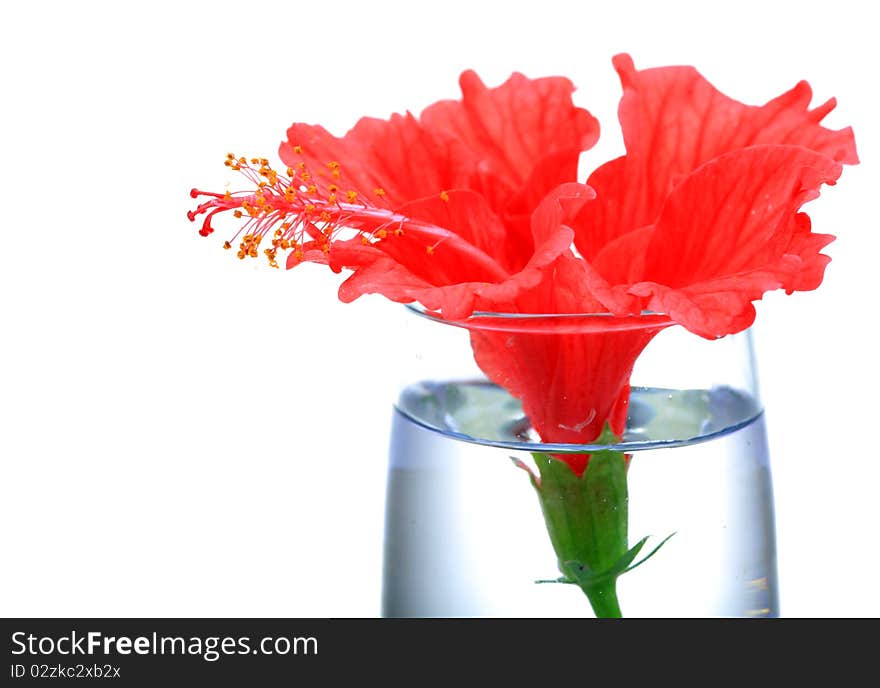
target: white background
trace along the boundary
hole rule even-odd
[[[565,74],[577,84],[576,101],[600,118],[604,136],[585,159],[581,176],[622,150],[615,114],[620,89],[609,58],[627,50],[640,67],[693,63],[723,91],[748,103],[762,103],[806,77],[820,102],[836,95],[840,106],[825,122],[832,127],[854,126],[863,165],[852,168],[810,208],[816,230],[838,234],[824,286],[813,293],[769,296],[760,304],[756,336],[774,472],[783,614],[791,616],[880,616],[877,587],[878,487],[876,334],[878,101],[876,24],[859,2],[628,3],[624,2],[304,2],[5,3],[0,13],[0,167],[2,202],[2,334],[0,352],[0,616],[372,616],[378,614],[386,442],[392,391],[387,381],[400,309],[375,297],[344,306],[335,301],[336,277],[317,268],[274,272],[256,261],[241,264],[186,221],[190,186],[221,189],[230,178],[221,162],[227,150],[270,158],[293,120],[321,123],[340,136],[362,114],[383,116],[458,95],[457,74],[472,67],[492,86],[517,69],[532,77]]]

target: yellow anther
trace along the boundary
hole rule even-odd
[[[445,202],[449,202],[449,195],[445,190],[440,192],[440,199]]]
[[[335,193],[330,193],[328,197],[328,203],[335,203],[337,198]]]
[[[371,245],[371,243],[369,239],[365,236],[362,235],[361,238],[361,243],[364,245]]]
[[[387,236],[387,232],[385,229],[381,229],[376,232],[376,235],[381,239],[385,239]]]
[[[225,241],[223,245],[223,248],[227,250],[230,249],[231,249],[232,244],[228,241]]]
[[[333,178],[337,178],[336,179],[340,178],[340,170],[338,169],[333,169],[331,173]]]
[[[347,198],[350,203],[354,203],[358,195],[356,191],[350,190],[346,192],[346,194]]]
[[[296,154],[302,154],[303,150],[302,146],[298,145],[294,145],[293,149]]]
[[[404,230],[401,228],[399,228],[394,231],[395,236],[400,237],[404,236]]]
[[[386,193],[384,189],[380,187],[375,189],[374,190],[374,194],[377,196],[381,197],[386,195]]]
[[[339,163],[335,161],[331,161],[327,163],[326,162],[327,167],[334,170],[339,168]]]
[[[236,209],[233,213],[234,217],[237,218],[241,218],[243,215],[242,211],[238,209]]]
[[[316,194],[318,190],[316,185],[312,184],[308,186],[307,191],[308,194]]]
[[[286,173],[288,177],[292,177],[294,174],[294,172],[292,168],[287,166]]]
[[[426,246],[426,253],[429,255],[433,255],[434,253],[434,247],[433,245],[430,245]]]

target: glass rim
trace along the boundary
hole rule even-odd
[[[407,303],[403,306],[413,314],[439,324],[448,325],[468,330],[478,330],[524,332],[581,333],[655,329],[660,329],[677,324],[668,314],[651,311],[643,311],[639,314],[619,315],[608,312],[578,313],[523,313],[475,311],[468,317],[460,319],[446,319],[436,312],[416,303]]]
[[[765,413],[763,406],[759,406],[752,412],[729,425],[719,429],[681,437],[646,439],[625,439],[609,444],[586,443],[582,444],[504,439],[493,439],[475,436],[460,432],[440,428],[411,413],[395,404],[393,409],[426,430],[439,435],[479,446],[529,453],[568,454],[590,454],[602,451],[613,451],[627,454],[652,450],[691,446],[724,437],[752,424]]]

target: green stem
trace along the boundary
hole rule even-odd
[[[597,618],[622,618],[622,615],[619,604],[616,591],[616,580],[612,579],[604,583],[591,586],[582,586],[582,589],[588,598]]]

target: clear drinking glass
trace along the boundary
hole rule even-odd
[[[409,306],[399,367],[403,378],[392,416],[383,565],[383,615],[393,617],[501,616],[506,617],[592,617],[587,599],[576,585],[537,582],[555,579],[560,575],[537,497],[525,472],[515,467],[511,457],[529,464],[532,452],[561,453],[588,452],[590,445],[541,444],[518,400],[488,380],[475,363],[471,348],[472,336],[535,338],[568,336],[588,347],[612,331],[624,338],[648,332],[649,343],[634,364],[625,434],[615,449],[630,455],[628,471],[629,544],[651,535],[644,552],[673,535],[649,561],[618,578],[618,596],[624,617],[774,616],[778,614],[773,498],[763,410],[759,397],[750,331],[713,341],[705,340],[654,314],[621,319],[606,315],[510,316],[490,313],[454,324]]]

